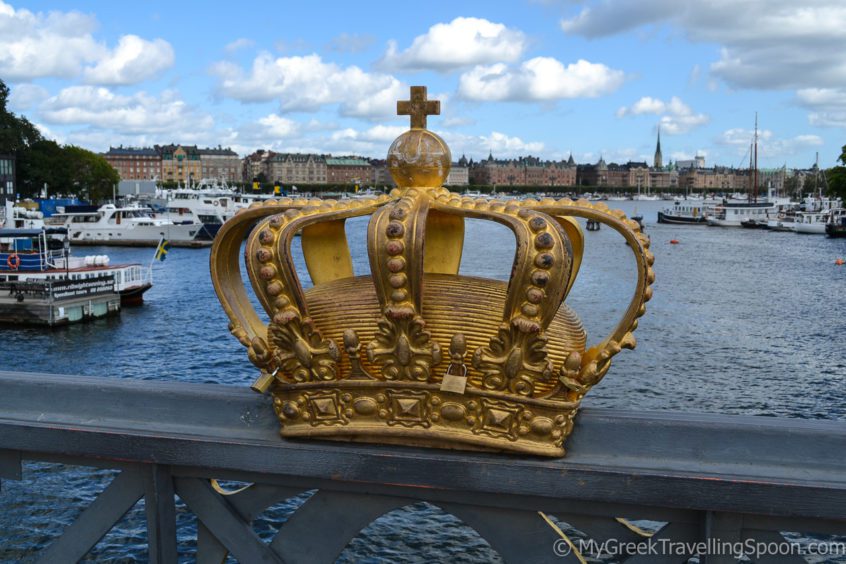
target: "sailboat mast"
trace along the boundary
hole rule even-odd
[[[757,202],[758,190],[758,167],[757,163],[758,159],[758,117],[756,111],[755,116],[755,122],[754,145],[754,170],[753,174],[754,178],[753,183],[753,202]]]

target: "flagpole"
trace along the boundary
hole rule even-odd
[[[156,258],[159,249],[163,243],[164,239],[164,234],[161,234],[160,240],[158,244],[155,249],[154,254],[150,262],[148,269],[149,280],[152,285],[153,279],[153,265],[156,260]]]

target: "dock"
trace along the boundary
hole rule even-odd
[[[115,292],[114,276],[102,276],[83,280],[54,280],[18,282],[14,281],[0,282],[0,323],[4,324],[50,326],[64,325],[80,321],[114,315],[120,311],[120,296]]]

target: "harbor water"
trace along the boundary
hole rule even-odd
[[[666,410],[846,421],[846,303],[846,266],[835,266],[835,259],[846,257],[846,239],[759,230],[656,224],[656,214],[667,202],[609,202],[609,206],[643,214],[656,258],[654,296],[636,332],[637,350],[620,352],[605,379],[588,394],[582,406],[642,410]],[[145,296],[145,306],[125,309],[116,317],[54,330],[3,327],[2,370],[212,383],[248,386],[256,376],[241,345],[228,333],[227,320],[213,292],[208,269],[209,249],[172,249],[166,261],[154,266],[154,286]],[[25,561],[69,525],[111,479],[111,472],[41,463],[26,463],[22,482],[4,481],[0,493],[0,562]],[[416,504],[382,517],[362,532],[340,558],[345,562],[440,561],[468,562],[497,560],[489,546],[469,529],[431,505]],[[582,317],[591,343],[610,333],[633,293],[634,263],[630,249],[612,229],[585,232],[586,254],[576,283],[566,302]],[[498,224],[470,221],[468,227],[461,272],[508,280],[515,246],[509,232]],[[141,503],[86,557],[93,561],[129,562],[146,559],[145,519]],[[367,274],[366,219],[353,219],[347,227],[357,274]],[[269,539],[307,494],[265,512],[256,525],[260,535]],[[113,262],[149,262],[153,249],[79,248],[75,254],[108,254]],[[179,505],[180,556],[193,561],[195,517]]]

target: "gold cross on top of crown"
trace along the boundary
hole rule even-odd
[[[440,115],[440,101],[436,100],[427,100],[427,88],[424,86],[411,86],[410,101],[397,101],[397,115],[411,115],[411,129],[426,129],[427,125],[427,115]]]

